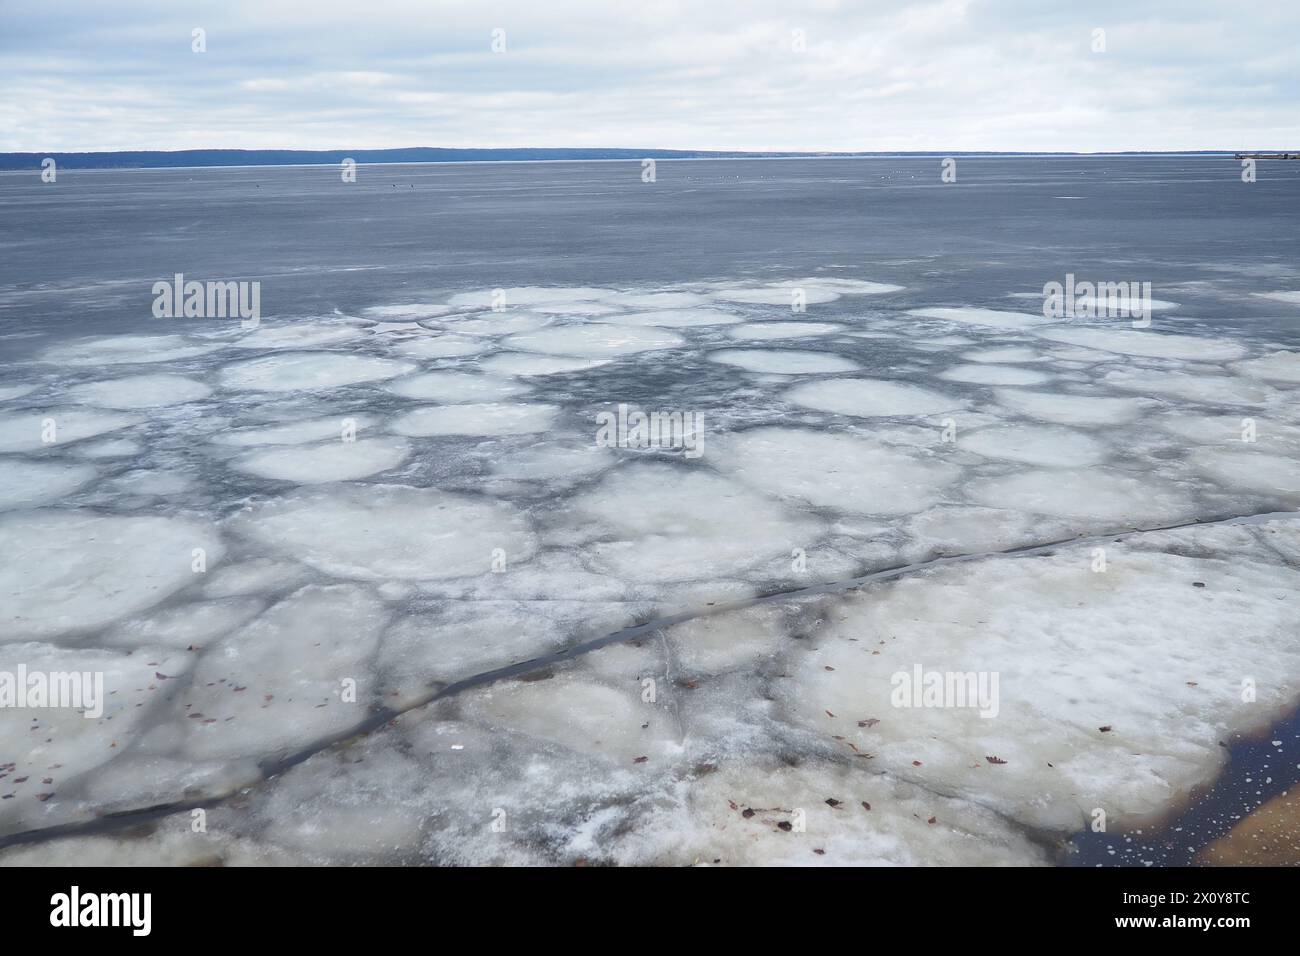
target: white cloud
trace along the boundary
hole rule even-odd
[[[818,150],[1080,150],[1293,147],[1300,141],[1294,44],[1300,35],[1300,6],[1251,7],[1203,0],[1092,3],[1083,11],[1025,0],[823,2],[627,0],[434,4],[409,0],[327,3],[315,0],[178,4],[127,0],[121,3],[28,4],[6,8],[0,72],[0,150],[222,148],[370,148],[408,146],[574,146]],[[208,52],[190,52],[190,30],[206,29]],[[506,30],[507,53],[491,53],[491,31]],[[1092,30],[1106,30],[1106,53],[1091,52]],[[794,30],[803,31],[806,49],[796,50]]]

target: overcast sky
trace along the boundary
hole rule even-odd
[[[213,148],[321,148],[569,146],[767,150],[1059,150],[1300,148],[1300,3],[1295,0],[1089,0],[695,0],[689,3],[654,0],[223,0],[215,2],[112,0],[0,0],[0,151]],[[191,52],[194,28],[206,30],[206,53]],[[505,52],[493,53],[493,30],[504,30]],[[1095,29],[1104,30],[1105,52],[1093,52]]]

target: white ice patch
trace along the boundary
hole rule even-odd
[[[652,327],[625,327],[596,323],[588,324],[553,327],[530,333],[524,333],[508,337],[503,343],[509,348],[560,356],[579,356],[603,358],[678,347],[685,342],[675,334]]]
[[[1232,368],[1236,371],[1260,379],[1293,383],[1300,383],[1300,353],[1295,352],[1277,351],[1264,356],[1236,363]]]
[[[818,336],[845,331],[844,325],[825,323],[793,322],[774,322],[748,323],[729,330],[727,334],[731,337],[742,340],[765,341]]]
[[[496,436],[525,434],[546,431],[552,428],[558,410],[557,406],[540,404],[467,403],[452,405],[422,407],[402,414],[392,423],[391,430],[398,434],[414,437],[424,437],[453,435]]]
[[[81,457],[89,459],[105,459],[131,457],[140,454],[143,447],[137,442],[125,439],[107,439],[98,442],[82,444],[77,447],[74,453]]]
[[[451,371],[437,371],[398,380],[386,386],[388,391],[406,398],[447,403],[457,403],[495,401],[516,396],[531,390],[528,386],[502,377]]]
[[[397,467],[409,457],[410,447],[406,441],[385,437],[377,437],[347,442],[339,441],[303,446],[270,449],[251,453],[236,460],[232,465],[238,470],[264,478],[306,484],[357,480]]]
[[[942,373],[939,377],[949,381],[992,386],[1031,385],[1041,384],[1050,380],[1051,376],[1037,371],[1011,366],[973,364],[956,366]]]
[[[316,348],[348,342],[361,336],[363,332],[355,326],[339,324],[330,325],[304,321],[298,324],[283,324],[272,327],[265,326],[230,343],[236,348],[257,349],[270,349],[293,348],[303,349]]]
[[[978,350],[962,354],[961,358],[969,362],[986,363],[1008,363],[1006,364],[1037,362],[1046,359],[1043,354],[1032,349],[1023,347],[1009,347]]]
[[[531,376],[542,376],[586,370],[609,364],[609,359],[596,359],[567,356],[545,356],[512,352],[495,355],[481,362],[481,367],[490,372],[506,375]]]
[[[1280,496],[1293,502],[1300,501],[1300,468],[1295,457],[1285,457],[1266,453],[1249,444],[1244,444],[1238,449],[1208,447],[1194,449],[1189,457],[1192,465],[1232,491],[1246,490],[1258,493]]]
[[[1263,293],[1251,293],[1255,296],[1281,302],[1300,305],[1300,291],[1294,291],[1288,290]]]
[[[248,622],[264,609],[265,601],[255,598],[233,598],[233,599],[188,603],[160,610],[146,617],[128,620],[117,625],[100,639],[105,645],[135,647],[162,646],[191,651],[200,649],[209,642]]]
[[[795,304],[797,295],[801,296],[802,303],[806,305],[822,304],[834,301],[841,297],[839,292],[824,288],[797,287],[789,284],[750,289],[725,289],[712,292],[713,297],[724,301],[751,304],[779,305],[789,307]]]
[[[565,479],[581,479],[600,471],[613,464],[617,460],[615,455],[609,448],[552,444],[535,446],[493,457],[493,473],[500,477],[513,480],[542,481]]]
[[[405,339],[392,343],[392,349],[406,357],[421,360],[462,357],[477,354],[489,347],[483,339],[447,334],[432,334],[418,337]]]
[[[0,631],[6,638],[47,637],[74,630],[91,630],[150,607],[196,579],[194,549],[201,549],[208,567],[217,564],[224,550],[211,526],[195,521],[158,517],[111,517],[84,511],[42,511],[19,513],[0,519],[0,537],[7,543],[0,555]]]
[[[1101,381],[1107,387],[1177,398],[1196,403],[1224,405],[1253,405],[1265,403],[1272,393],[1272,389],[1236,377],[1178,371],[1163,371],[1136,369],[1109,372]]]
[[[934,508],[917,514],[907,523],[906,530],[913,542],[910,552],[913,560],[923,560],[931,551],[946,556],[1004,550],[1026,545],[1067,538],[1068,530],[1062,525],[1045,525],[1042,519],[1022,511],[987,507],[957,506]]]
[[[491,571],[495,548],[503,551],[510,566],[529,561],[538,546],[526,519],[510,504],[426,488],[400,486],[366,485],[297,492],[253,507],[235,519],[235,527],[264,545],[280,550],[330,575],[368,580],[398,579],[409,580],[459,578]]]
[[[1119,424],[1135,420],[1141,413],[1145,404],[1141,399],[1070,394],[1012,389],[998,389],[995,394],[999,403],[1020,414],[1042,420],[1067,425],[1096,425]]]
[[[210,649],[197,664],[190,687],[177,700],[175,721],[185,735],[184,752],[196,759],[267,754],[293,749],[361,722],[368,712],[373,685],[369,677],[369,663],[389,614],[386,607],[366,588],[354,585],[312,586],[298,591]],[[346,700],[350,688],[356,696]]]
[[[138,424],[144,419],[134,416],[76,408],[55,408],[43,411],[29,410],[8,414],[0,422],[0,452],[24,452],[59,446]]]
[[[486,309],[498,306],[532,305],[537,304],[577,302],[600,299],[606,299],[615,294],[614,290],[588,287],[512,287],[501,289],[490,289],[453,295],[448,301],[449,306]]]
[[[68,400],[79,403],[120,410],[133,410],[176,405],[203,400],[211,394],[211,390],[205,385],[195,380],[173,375],[141,375],[81,384],[70,388],[67,393]]]
[[[988,457],[1047,467],[1077,467],[1098,463],[1106,458],[1106,448],[1102,443],[1082,432],[1055,426],[1010,424],[978,429],[961,436],[958,443],[959,447]]]
[[[612,323],[629,326],[647,326],[673,328],[727,325],[739,323],[741,319],[734,314],[718,310],[704,309],[679,309],[631,313],[606,320]]]
[[[441,303],[419,303],[403,303],[369,307],[363,310],[363,315],[376,320],[406,320],[410,321],[440,316],[450,311],[449,307]]]
[[[706,296],[689,292],[659,292],[643,293],[619,292],[607,297],[607,301],[629,308],[638,309],[671,309],[690,308],[707,304],[709,300]]]
[[[1195,513],[1194,503],[1177,487],[1153,478],[1142,480],[1116,472],[1094,468],[1085,470],[1026,471],[972,482],[968,492],[972,500],[990,507],[1003,507],[1010,503],[1022,510],[1066,518],[1091,520],[1104,523],[1110,528],[1147,526],[1188,518]]]
[[[542,316],[526,313],[481,313],[470,317],[450,317],[442,323],[456,332],[476,336],[488,336],[505,335],[532,331],[549,325],[550,320]]]
[[[850,372],[861,368],[857,363],[830,353],[773,349],[754,350],[721,350],[710,352],[707,357],[710,361],[734,366],[753,372],[773,374],[805,374]]]
[[[647,463],[621,468],[573,500],[571,507],[587,525],[595,520],[594,532],[605,524],[611,531],[585,547],[583,554],[597,570],[637,581],[685,581],[730,576],[754,565],[790,557],[792,549],[812,547],[823,532],[818,520],[788,511],[780,505],[739,485],[701,470]]]
[[[966,402],[929,389],[893,381],[866,379],[838,379],[800,385],[785,393],[785,400],[801,406],[831,413],[861,417],[924,416],[966,408]]]
[[[33,392],[40,386],[36,385],[16,385],[0,387],[0,402],[6,401],[22,397]]]
[[[908,314],[951,322],[1002,329],[1026,329],[1045,324],[1049,321],[1040,316],[1023,313],[979,308],[959,307],[934,307],[920,309],[908,310]]]
[[[531,305],[530,308],[538,313],[560,315],[604,316],[621,312],[619,308],[600,302],[591,301],[585,302],[541,303]]]
[[[342,440],[344,433],[354,428],[358,436],[375,421],[368,415],[338,415],[338,416],[222,431],[214,434],[211,439],[216,443],[241,447],[253,447],[267,445],[284,445],[303,444],[330,439]]]
[[[1245,354],[1244,348],[1236,343],[1201,337],[1120,329],[1116,330],[1078,327],[1045,329],[1035,333],[1040,337],[1048,340],[1092,349],[1145,357],[1214,362],[1236,359]]]
[[[91,466],[56,463],[44,463],[5,458],[0,460],[0,509],[24,508],[53,502],[75,491],[95,477],[97,471]]]
[[[387,379],[412,372],[417,366],[407,362],[361,355],[320,352],[301,352],[280,354],[227,365],[221,372],[221,383],[229,389],[271,392],[327,389]]]
[[[120,364],[139,364],[174,361],[205,355],[226,347],[220,343],[199,343],[179,335],[120,335],[80,339],[74,342],[53,347],[42,353],[41,360],[49,364],[68,366],[94,366]]]
[[[1118,830],[1152,821],[1213,777],[1227,756],[1221,744],[1234,729],[1265,725],[1300,666],[1289,599],[1300,583],[1298,572],[1243,556],[1221,561],[1146,552],[1113,542],[1106,572],[1095,573],[1090,548],[1067,548],[1050,556],[1010,557],[936,568],[848,598],[833,612],[780,695],[791,716],[810,730],[839,737],[873,756],[871,769],[988,807],[1027,826],[1069,833],[1092,823],[1094,808],[1105,808],[1108,825]],[[979,676],[998,676],[996,714],[985,718],[976,694],[938,696],[930,705],[908,693],[908,707],[896,706],[897,674],[912,676],[918,667],[927,673]],[[1261,675],[1259,703],[1241,693],[1243,675]],[[864,653],[862,638],[879,635],[877,654]]]
[[[909,514],[934,504],[944,488],[957,478],[960,470],[917,453],[842,434],[828,434],[802,429],[768,427],[749,430],[720,440],[719,463],[736,478],[775,497],[791,497],[815,506],[866,514]]]

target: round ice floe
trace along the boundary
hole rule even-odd
[[[117,364],[140,364],[179,360],[207,354],[226,347],[219,343],[200,343],[178,335],[121,335],[88,338],[50,348],[43,353],[40,359],[46,363],[69,366],[95,366]]]
[[[939,377],[946,380],[973,384],[1005,386],[1012,385],[1032,385],[1046,383],[1052,376],[1037,371],[1011,366],[985,365],[973,364],[956,366],[942,373]]]
[[[616,456],[609,448],[551,444],[535,446],[495,457],[493,461],[493,473],[501,477],[514,480],[552,480],[570,478],[584,478],[613,464]]]
[[[398,439],[379,437],[348,442],[341,440],[312,445],[270,449],[251,453],[240,458],[233,464],[236,469],[259,477],[305,484],[356,480],[394,468],[406,460],[410,451],[409,443]]]
[[[640,309],[670,309],[689,308],[706,304],[710,300],[703,295],[687,292],[658,292],[642,293],[620,292],[608,297],[607,301],[629,308]]]
[[[956,796],[1029,827],[1076,833],[1104,806],[1111,825],[1125,828],[1162,818],[1197,786],[1211,782],[1226,758],[1221,744],[1233,731],[1266,724],[1300,665],[1289,598],[1300,575],[1275,563],[1232,553],[1230,561],[1145,552],[1107,541],[1107,572],[1097,574],[1092,544],[1063,548],[1050,556],[1004,557],[948,565],[844,597],[774,695],[807,729],[874,755],[871,772],[923,781],[930,791]],[[1242,675],[1270,674],[1256,698],[1241,699]],[[864,653],[864,638],[878,636],[877,653]]]
[[[193,487],[193,480],[184,474],[173,470],[161,471],[141,468],[128,471],[114,477],[100,486],[99,490],[115,496],[163,496],[180,494],[190,491]]]
[[[364,333],[357,326],[335,323],[331,325],[310,321],[303,321],[295,324],[292,320],[282,320],[273,327],[263,327],[230,343],[235,347],[251,349],[316,348],[345,342],[358,338]]]
[[[327,389],[392,378],[415,370],[416,366],[407,362],[361,355],[320,352],[300,352],[274,355],[228,365],[221,372],[222,385],[230,389],[272,392]]]
[[[712,293],[713,297],[725,301],[752,304],[780,305],[790,307],[800,302],[805,305],[823,304],[837,300],[840,296],[839,292],[823,288],[811,288],[786,285],[777,285],[751,289],[724,289]]]
[[[482,290],[454,295],[448,300],[448,304],[454,307],[492,308],[551,303],[581,302],[587,300],[604,299],[614,294],[613,290],[587,287],[513,287],[509,288]]]
[[[395,320],[415,320],[440,316],[450,311],[449,307],[441,303],[400,303],[366,308],[362,314],[372,319],[388,321]]]
[[[6,401],[22,397],[35,391],[40,386],[34,385],[17,385],[0,387],[0,401]]]
[[[741,319],[732,313],[710,309],[679,309],[631,313],[608,319],[608,322],[630,326],[648,326],[674,328],[727,325],[739,323]]]
[[[956,307],[935,307],[909,310],[908,314],[951,322],[1005,329],[1024,329],[1044,324],[1048,321],[1042,317],[1024,313],[978,308]]]
[[[917,416],[936,414],[966,407],[966,402],[926,388],[892,381],[865,379],[836,379],[797,386],[785,393],[786,400],[798,405],[832,413],[865,417]]]
[[[1242,346],[1233,342],[1210,338],[1121,329],[1077,328],[1053,328],[1041,330],[1036,333],[1041,338],[1076,346],[1137,356],[1215,362],[1239,358],[1246,352]]]
[[[551,320],[543,316],[527,313],[497,313],[487,312],[465,317],[448,317],[442,324],[457,333],[479,336],[505,335],[532,331],[548,325]]]
[[[434,359],[460,357],[477,354],[487,348],[488,344],[481,339],[447,334],[432,334],[401,340],[392,344],[392,349],[407,357],[417,359]]]
[[[426,488],[368,485],[296,492],[257,506],[235,520],[236,528],[264,544],[279,549],[330,575],[368,579],[450,579],[490,572],[495,549],[501,549],[512,566],[530,559],[538,547],[526,519],[507,503]]]
[[[978,429],[960,437],[958,443],[961,448],[987,457],[1049,467],[1076,467],[1097,463],[1106,457],[1106,449],[1102,443],[1084,433],[1066,428],[1052,426],[1011,424]]]
[[[81,487],[96,475],[95,469],[86,465],[34,462],[6,458],[0,460],[0,509],[29,507],[55,501]]]
[[[857,370],[860,366],[854,362],[831,353],[772,349],[755,349],[751,350],[721,350],[708,353],[709,361],[735,366],[749,371],[772,374],[796,374],[837,373]]]
[[[1046,357],[1032,349],[1023,347],[1007,347],[986,349],[973,351],[962,354],[961,358],[969,362],[986,363],[1024,363],[1041,361]]]
[[[508,337],[503,343],[510,348],[553,355],[601,357],[609,357],[677,347],[685,343],[678,335],[652,327],[625,327],[594,323],[555,327]]]
[[[1233,364],[1233,370],[1256,378],[1274,381],[1300,383],[1300,352],[1277,351],[1261,357]]]
[[[545,431],[552,427],[558,408],[552,405],[536,404],[469,403],[417,408],[398,417],[392,424],[392,430],[398,434],[416,437],[455,435],[492,436],[524,434]]]
[[[373,418],[362,415],[338,415],[337,417],[323,418],[231,430],[214,434],[211,439],[216,443],[241,447],[269,445],[285,445],[309,443],[332,438],[341,440],[348,434],[356,435],[372,424]]]
[[[1300,304],[1300,291],[1281,291],[1262,293],[1251,293],[1255,296],[1265,298],[1290,304]]]
[[[502,377],[450,371],[438,371],[397,380],[386,386],[388,391],[407,398],[448,403],[478,402],[504,399],[530,391],[529,387]]]
[[[1217,415],[1170,414],[1155,420],[1160,427],[1192,443],[1223,445],[1231,447],[1253,444],[1262,450],[1284,450],[1289,452],[1300,445],[1300,426],[1282,423],[1272,418],[1253,414]]]
[[[1241,448],[1233,449],[1207,447],[1194,449],[1189,457],[1190,462],[1201,471],[1232,491],[1246,491],[1280,496],[1290,499],[1300,498],[1300,464],[1295,457],[1285,457],[1266,453],[1244,442]]]
[[[72,630],[90,630],[152,606],[198,578],[193,568],[198,548],[208,567],[218,562],[222,554],[221,542],[208,524],[164,517],[114,517],[79,511],[17,512],[0,521],[0,538],[6,542],[0,554],[0,633],[8,637],[46,637]]]
[[[581,302],[541,303],[530,305],[531,309],[539,313],[553,315],[566,315],[599,316],[614,314],[622,311],[616,307],[602,302],[589,301]]]
[[[0,422],[0,452],[31,451],[66,444],[138,424],[143,419],[118,413],[72,408],[57,408],[44,411],[26,411],[8,414]]]
[[[608,364],[610,360],[604,359],[581,358],[569,356],[547,356],[513,352],[495,355],[481,362],[481,367],[490,372],[506,375],[531,376],[540,376],[587,370]]]
[[[969,494],[973,501],[992,507],[1002,508],[1011,507],[1030,512],[1076,519],[1092,519],[1116,527],[1138,527],[1189,517],[1195,513],[1194,503],[1177,488],[1155,478],[1141,480],[1123,474],[1093,468],[1088,470],[1034,470],[975,481],[970,485]]]
[[[137,455],[142,451],[142,446],[137,442],[124,439],[107,439],[101,441],[78,446],[74,453],[83,458],[94,459],[122,458]]]
[[[933,508],[915,515],[908,523],[906,529],[914,544],[913,559],[921,560],[933,553],[946,556],[1007,550],[1012,548],[1054,540],[1065,536],[1064,528],[1043,527],[1042,519],[1024,512],[999,508],[964,506]]]
[[[190,758],[251,757],[299,747],[360,722],[365,709],[365,676],[389,612],[368,588],[350,585],[306,586],[220,642],[200,659],[184,698],[189,707],[174,710],[176,727],[185,737],[185,752]],[[357,679],[359,700],[353,704],[340,700],[340,681]]]
[[[753,566],[789,556],[793,548],[807,548],[823,534],[819,521],[793,513],[776,503],[726,479],[699,470],[649,463],[619,469],[573,500],[573,507],[587,522],[596,521],[610,530],[584,551],[585,557],[599,570],[633,581],[674,581],[726,577]]]
[[[202,400],[211,395],[211,390],[200,382],[179,376],[165,375],[140,375],[76,385],[67,391],[68,399],[79,403],[123,410],[141,409],[175,405]]]
[[[764,341],[818,336],[844,331],[844,325],[828,323],[794,322],[772,321],[774,322],[748,323],[729,330],[727,334],[731,337],[742,340]]]
[[[1132,421],[1143,411],[1142,399],[1068,394],[1014,389],[999,389],[995,393],[998,401],[1006,407],[1025,416],[1066,425],[1093,425],[1116,424]]]
[[[1197,373],[1132,369],[1107,373],[1102,380],[1105,386],[1125,390],[1172,397],[1203,404],[1248,405],[1265,403],[1273,391],[1269,387],[1253,383],[1237,377]]]
[[[943,488],[957,478],[958,469],[907,450],[841,434],[829,434],[800,429],[774,427],[753,429],[722,439],[717,461],[733,476],[775,497],[793,497],[816,506],[867,514],[908,514],[934,504]]]

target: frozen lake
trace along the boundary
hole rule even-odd
[[[149,170],[0,174],[0,688],[7,672],[100,674],[103,709],[0,706],[0,849],[0,861],[548,863],[1045,864],[1070,860],[1069,841],[1091,830],[1090,863],[1107,861],[1103,836],[1162,823],[1221,776],[1232,740],[1259,733],[1268,783],[1231,788],[1243,815],[1300,778],[1294,727],[1273,741],[1300,696],[1296,611],[1300,565],[1300,498],[1300,163],[1262,163],[1252,184],[1231,158],[959,158],[956,183],[940,182],[940,159],[661,161],[650,183],[637,162],[362,167],[351,184],[333,167]],[[258,283],[258,325],[223,317],[156,317],[155,282]],[[1044,286],[1080,280],[1146,287],[1144,313],[1044,315]],[[624,428],[629,410],[677,415],[680,441],[643,445]],[[1218,823],[1158,862],[1179,862],[1232,828],[1233,813]],[[124,835],[102,816],[152,809],[150,828]]]

